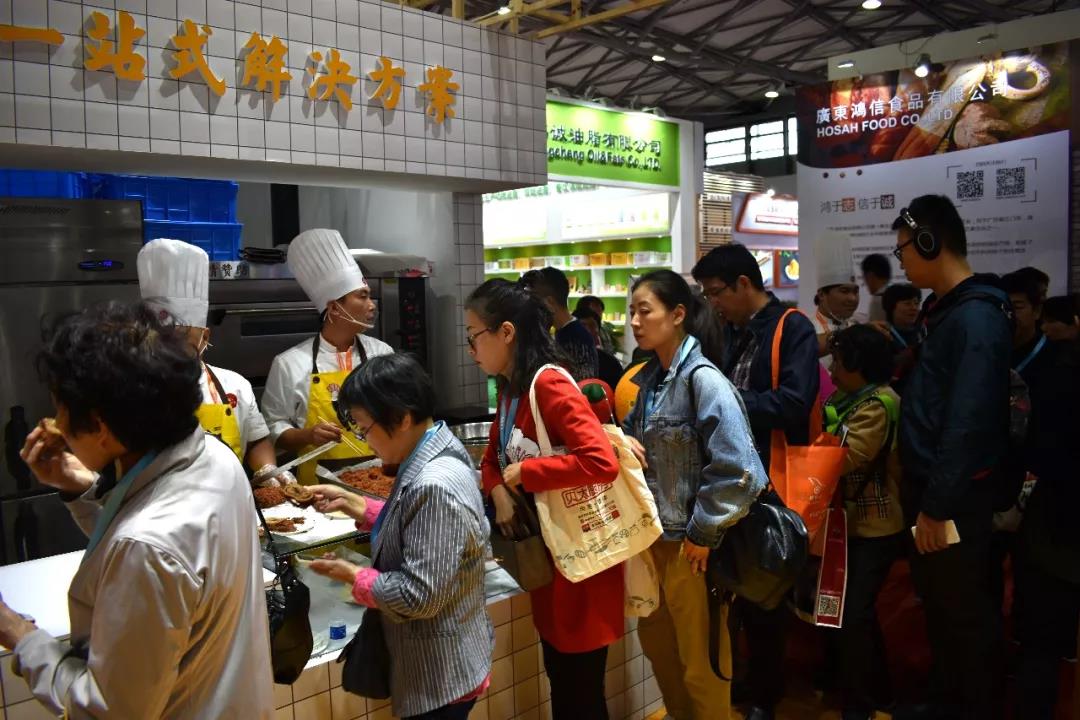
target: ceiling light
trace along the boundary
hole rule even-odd
[[[772,197],[775,195],[775,189],[771,187],[767,189],[766,194],[767,196]]]
[[[855,61],[848,59],[842,61],[838,63],[836,67],[839,69],[849,69],[855,67]]]
[[[658,54],[654,54],[652,57],[652,61],[659,63],[666,62],[666,57],[662,55]]]
[[[778,98],[780,94],[778,90],[774,88],[771,88],[764,93],[766,98],[770,99],[774,99]]]
[[[881,0],[863,0],[861,7],[866,10],[876,10],[882,6]]]
[[[498,8],[497,13],[500,16],[508,14],[511,12],[511,7],[505,5]]]
[[[931,68],[930,65],[930,58],[928,54],[924,53],[919,56],[919,57],[914,67],[914,74],[920,78],[925,78],[929,73]]]
[[[986,34],[981,36],[976,40],[977,44],[983,44],[992,40],[997,39],[997,34],[993,32]]]

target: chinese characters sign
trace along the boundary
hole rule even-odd
[[[641,113],[627,113],[550,101],[547,105],[547,140],[548,172],[557,175],[673,186],[679,186],[679,128],[677,124],[656,119]]]
[[[146,80],[146,58],[138,43],[146,36],[146,29],[138,27],[131,13],[119,10],[115,29],[107,15],[95,11],[90,16],[86,32],[84,66],[87,70],[112,72],[120,80],[137,83]],[[202,81],[216,97],[223,97],[227,86],[225,78],[218,76],[207,62],[206,49],[213,30],[209,25],[200,25],[190,19],[184,19],[170,39],[172,65],[167,72],[171,78]],[[271,94],[274,104],[281,98],[283,86],[294,78],[284,67],[288,47],[277,35],[267,39],[253,31],[242,48],[243,76],[240,86]],[[360,80],[338,49],[330,48],[325,52],[314,50],[308,52],[304,84],[308,98],[321,102],[335,100],[345,112],[353,108],[352,89]],[[453,81],[454,70],[437,65],[426,69],[426,81],[416,87],[426,101],[426,113],[438,125],[455,116],[454,106],[460,85]],[[380,102],[385,110],[395,110],[400,97],[406,69],[394,66],[391,59],[380,55],[377,68],[370,71],[367,76],[378,85],[371,98]],[[54,29],[0,25],[0,42],[32,42],[58,45],[64,43],[63,35]]]
[[[926,78],[918,78],[908,69],[801,88],[797,96],[800,163],[814,167],[837,168],[916,158],[999,143],[1068,128],[1069,120],[1069,69],[1066,44],[1041,47],[1037,53],[1022,52],[995,59],[964,60],[939,67]]]

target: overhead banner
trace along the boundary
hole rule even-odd
[[[549,174],[579,178],[677,187],[680,183],[679,162],[679,126],[675,123],[661,120],[640,112],[614,111],[567,103],[547,101],[547,149]]]
[[[896,265],[894,276],[902,280],[903,273],[891,254],[897,236],[891,227],[900,210],[918,195],[944,194],[954,201],[967,226],[969,260],[976,271],[1003,273],[1031,264],[1051,274],[1051,293],[1065,292],[1068,242],[1069,72],[1066,43],[1010,53],[995,59],[968,60],[935,66],[925,79],[908,69],[802,88],[798,95],[799,160],[798,185],[801,257],[800,304],[810,308],[816,288],[815,244],[828,230],[843,233],[851,237],[853,273],[866,253],[883,253]]]

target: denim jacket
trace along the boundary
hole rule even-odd
[[[645,472],[646,481],[656,500],[665,540],[680,540],[685,537],[695,544],[711,548],[718,547],[725,529],[746,513],[750,505],[767,483],[766,473],[757,454],[745,410],[735,388],[702,353],[696,338],[688,337],[666,374],[663,389],[656,393],[654,406],[647,411],[646,392],[656,388],[661,374],[665,372],[654,357],[632,380],[640,389],[640,398],[623,424],[623,430],[643,443],[649,467]],[[689,386],[692,373],[693,393]]]

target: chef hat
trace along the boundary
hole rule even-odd
[[[851,251],[851,244],[849,236],[834,232],[827,232],[819,238],[816,245],[817,271],[817,289],[837,285],[855,284],[854,267]]]
[[[177,324],[201,328],[207,326],[208,302],[209,258],[205,251],[194,245],[174,239],[154,239],[142,247],[137,256],[137,270],[141,296],[148,305],[158,312],[162,320],[174,319]]]
[[[343,239],[335,229],[313,229],[302,232],[289,245],[287,257],[288,266],[305,292],[320,312],[326,309],[328,303],[367,286],[362,273],[355,259],[351,256]]]

